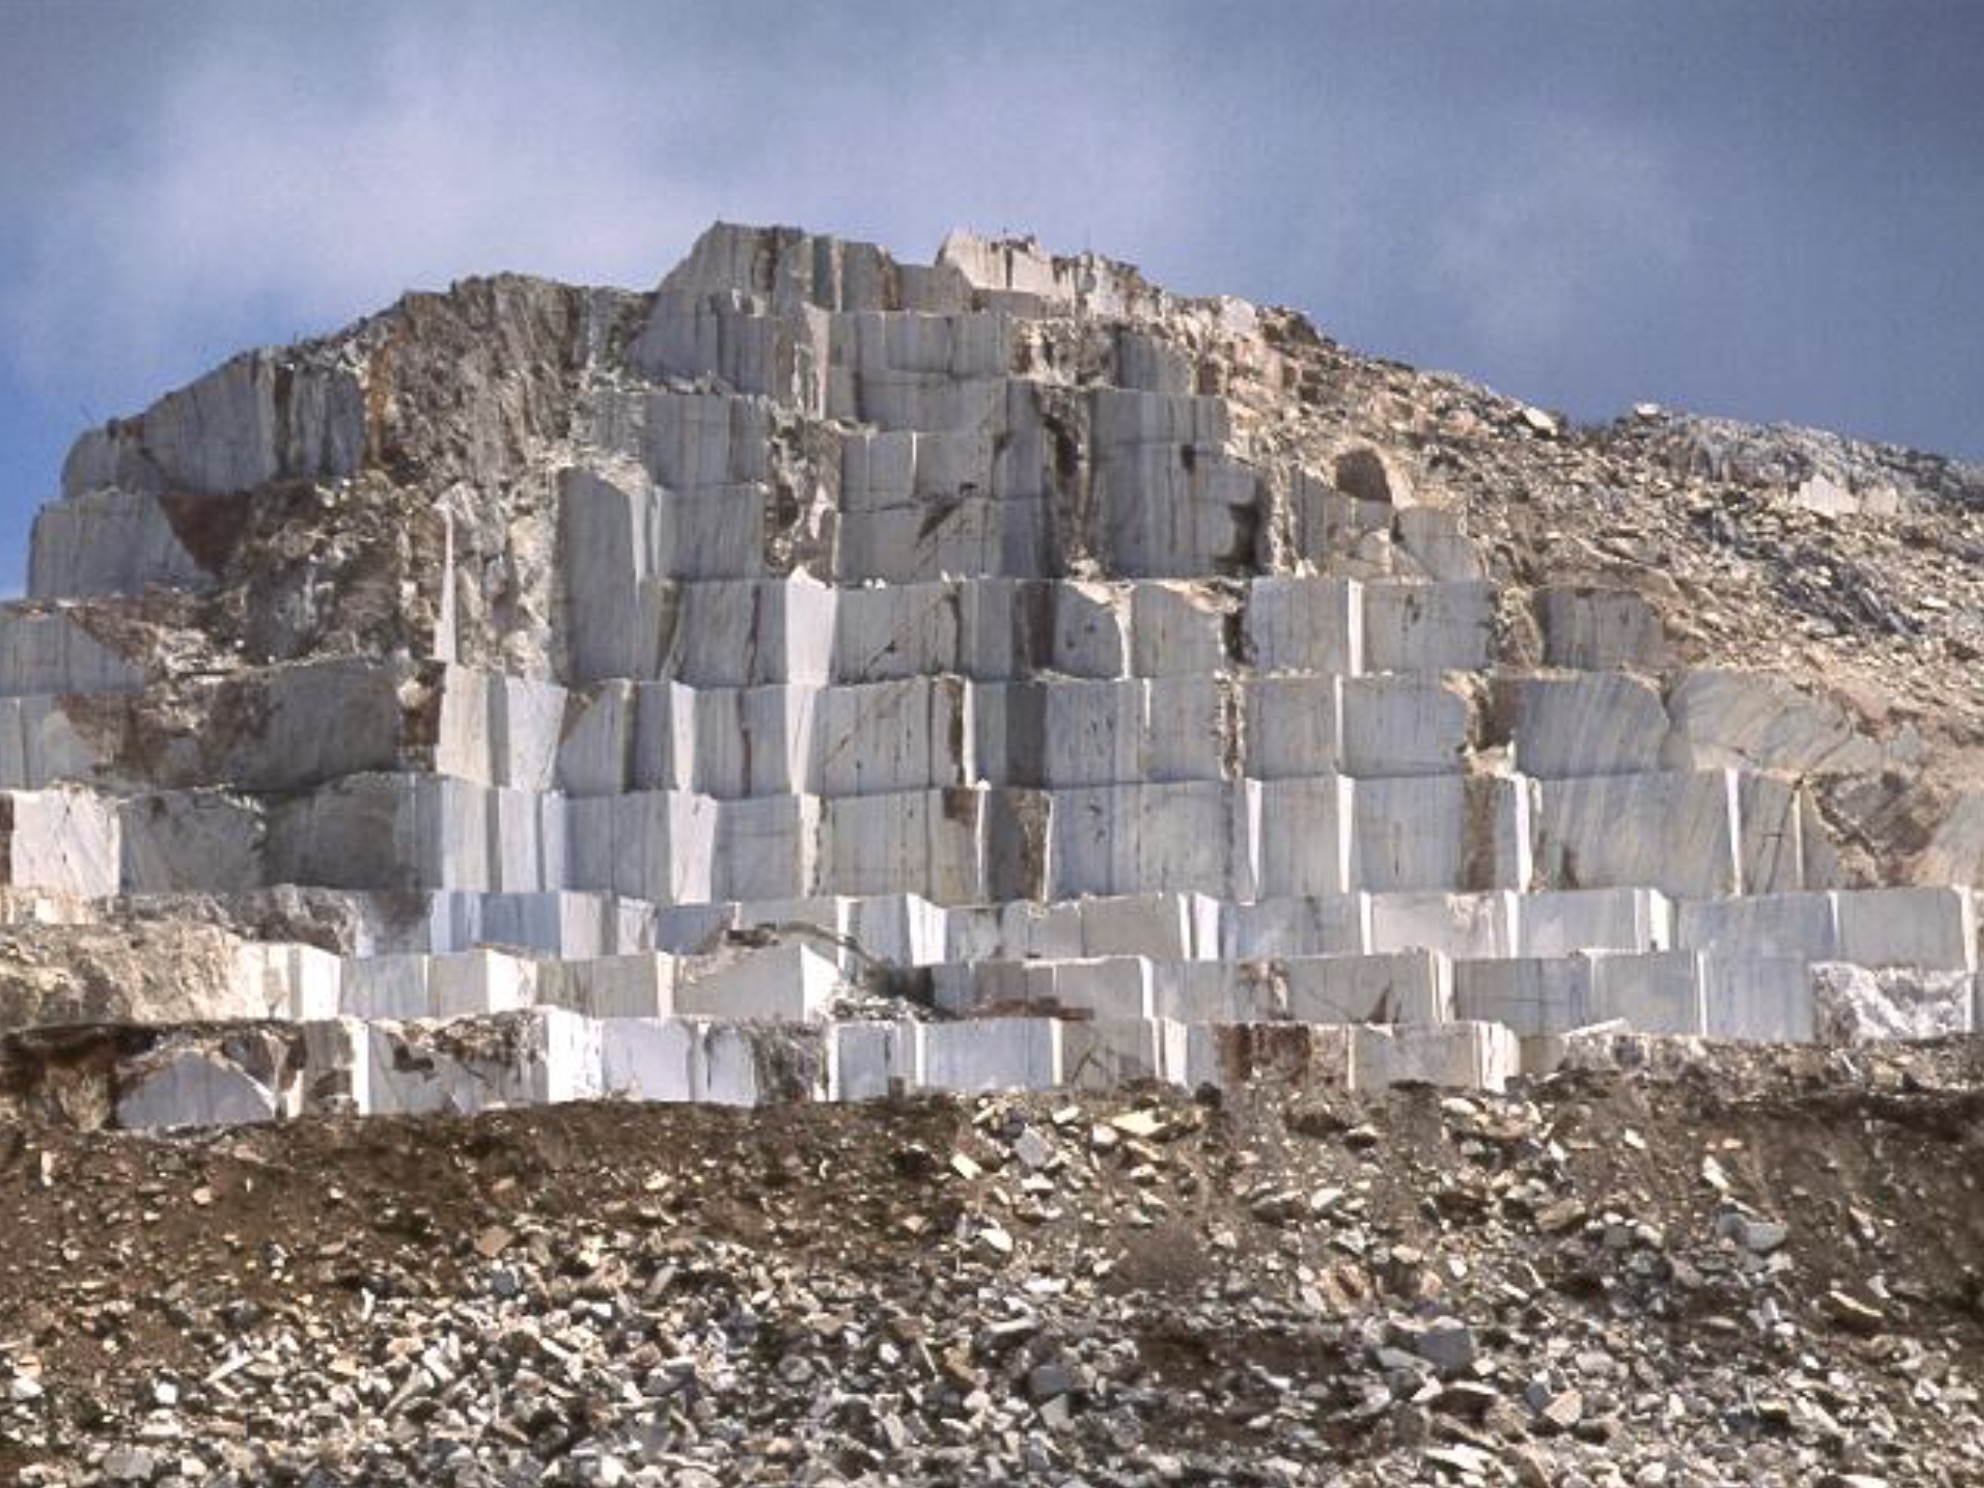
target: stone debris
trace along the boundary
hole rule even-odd
[[[1441,1097],[1420,1087],[1372,1097],[1260,1082],[1215,1103],[1170,1091],[989,1095],[757,1113],[603,1103],[455,1121],[300,1123],[172,1144],[28,1124],[0,1148],[0,1195],[20,1240],[0,1262],[0,1470],[19,1483],[945,1483],[961,1481],[1708,1485],[1731,1481],[1968,1484],[1984,1469],[1975,1242],[1984,1218],[1966,1147],[1944,1135],[1974,1115],[1979,1053],[1974,1044],[1859,1051],[1723,1049],[1677,1071],[1545,1076],[1526,1095]],[[1725,1193],[1690,1183],[1680,1155],[1706,1144],[1732,1160]],[[34,1152],[59,1155],[54,1184],[39,1186]]]

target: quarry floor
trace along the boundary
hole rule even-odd
[[[161,1139],[0,1125],[0,1481],[913,1482],[988,1476],[1047,1482],[1977,1483],[1984,1464],[1984,1038],[1846,1050],[1648,1046],[1641,1068],[1562,1072],[1504,1100],[1405,1088],[1373,1100],[1267,1087],[1217,1106],[1158,1091],[759,1109],[592,1104],[449,1118],[313,1121]],[[422,1347],[481,1327],[424,1386],[406,1387]],[[525,1370],[524,1322],[582,1365]],[[672,1398],[652,1381],[687,1358],[703,1386]],[[1421,1340],[1450,1321],[1469,1336],[1459,1361]],[[438,1433],[464,1442],[447,1473],[420,1457]],[[341,1382],[336,1431],[311,1411]],[[543,1395],[512,1421],[508,1401]]]

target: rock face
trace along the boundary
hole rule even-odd
[[[1984,858],[1962,736],[1799,670],[1750,670],[1675,617],[1677,566],[1565,563],[1521,514],[1573,441],[1554,418],[1469,388],[1350,359],[1289,312],[1169,295],[1120,264],[954,234],[930,266],[801,232],[716,226],[650,296],[499,278],[413,298],[329,341],[249,355],[80,441],[35,532],[29,598],[0,610],[0,843],[15,966],[107,956],[105,925],[164,946],[202,929],[199,989],[163,1009],[115,974],[0,992],[0,1024],[44,1006],[101,1017],[274,1019],[161,1032],[102,1062],[101,1110],[132,1124],[208,1123],[315,1110],[416,1111],[613,1094],[726,1102],[1128,1081],[1234,1085],[1276,1071],[1355,1088],[1409,1081],[1490,1088],[1555,1062],[1581,1028],[1779,1040],[1973,1025],[1978,947],[1970,882]],[[1736,481],[1789,520],[1960,525],[1979,489],[1964,472],[1718,426],[1640,421],[1588,439],[1574,458],[1632,480]],[[1907,1017],[1843,1016],[1840,988],[1907,985]],[[14,1046],[16,1101],[37,1101],[32,1049]]]

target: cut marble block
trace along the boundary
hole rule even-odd
[[[1183,1061],[1183,1049],[1174,1049],[1178,1041],[1177,1026],[1161,1019],[1140,1016],[1124,1018],[1103,1017],[1065,1023],[1062,1029],[1066,1085],[1091,1090],[1114,1090],[1134,1081],[1169,1080]]]
[[[1526,898],[1510,890],[1469,894],[1431,893],[1386,893],[1371,896],[1370,950],[1381,952],[1418,948],[1438,951],[1450,957],[1471,959],[1512,956],[1518,952],[1520,913]]]
[[[895,893],[854,899],[852,903],[851,933],[855,948],[867,963],[903,967],[919,967],[939,964],[947,958],[948,917],[945,910],[916,893]]]
[[[1308,955],[1362,954],[1373,950],[1372,897],[1364,892],[1288,898],[1270,898],[1251,903],[1236,903],[1225,907],[1219,956],[1228,961]]]
[[[808,897],[820,884],[820,843],[825,802],[816,797],[783,795],[720,802],[717,838],[712,863],[711,898],[740,900]]]
[[[827,1064],[821,1029],[814,1027],[720,1021],[705,1024],[699,1078],[693,1098],[699,1102],[745,1107],[824,1098]]]
[[[432,958],[427,979],[430,1007],[426,1015],[443,1020],[517,1011],[533,1007],[537,1001],[538,962],[489,950],[474,950]]]
[[[213,571],[189,550],[179,532],[182,522],[190,534],[200,531],[200,501],[183,497],[170,502],[156,494],[104,489],[83,492],[41,508],[33,523],[26,592],[31,599],[141,594],[151,584],[192,591],[207,588],[215,581]]]
[[[680,585],[678,618],[666,659],[668,674],[696,688],[751,687],[782,683],[823,683],[831,679],[838,591],[803,576],[783,580],[690,582]],[[648,680],[662,673],[637,674]]]
[[[1560,888],[1650,886],[1681,898],[1709,898],[1742,892],[1737,771],[1651,773],[1540,781],[1537,785],[1537,875],[1544,886]]]
[[[1808,875],[1805,830],[1808,816],[1802,788],[1782,780],[1748,771],[1737,771],[1737,783],[1741,884],[1741,893],[1760,895],[1787,893],[1827,885],[1815,872]]]
[[[1456,513],[1429,506],[1404,506],[1397,509],[1394,530],[1399,544],[1428,578],[1444,581],[1478,581],[1487,578],[1487,562],[1480,546],[1465,534]]]
[[[1586,956],[1571,954],[1454,962],[1453,971],[1453,1001],[1455,1018],[1505,1024],[1522,1040],[1566,1032],[1591,1023],[1591,962]]]
[[[1558,957],[1584,950],[1614,950],[1640,952],[1672,948],[1673,906],[1666,896],[1653,888],[1622,888],[1544,890],[1523,895],[1519,902],[1517,955],[1528,957]]]
[[[1231,670],[1236,660],[1231,651],[1241,612],[1239,592],[1207,591],[1205,585],[1158,581],[1139,581],[1129,585],[1130,669],[1138,677],[1205,677]]]
[[[121,885],[122,815],[115,802],[82,790],[0,791],[0,862],[7,887],[39,889],[90,898],[115,894]]]
[[[1634,954],[1592,952],[1591,1017],[1593,1021],[1621,1020],[1638,1033],[1700,1036],[1707,1030],[1701,954],[1692,950]]]
[[[1052,963],[1009,961],[984,961],[967,964],[949,963],[931,969],[931,1003],[937,1010],[951,1016],[986,1015],[1015,1015],[1029,1011],[1036,999],[1046,1001],[1052,992]]]
[[[828,799],[821,803],[825,847],[821,860],[820,890],[847,895],[874,895],[913,891],[945,905],[998,897],[987,892],[987,816],[993,808],[991,795],[983,789],[956,789]]]
[[[984,586],[957,582],[846,589],[840,592],[836,609],[832,675],[835,682],[853,684],[943,673],[978,674],[967,668],[967,595],[976,596]]]
[[[712,901],[713,861],[718,831],[718,803],[710,798],[681,791],[651,791],[568,801],[568,880],[574,888],[622,894],[661,904]]]
[[[1930,969],[1976,971],[1978,964],[1978,925],[1973,891],[1962,887],[1923,887],[1839,891],[1832,896],[1838,917],[1840,959],[1873,968],[1912,965]]]
[[[633,742],[637,708],[634,682],[613,679],[570,694],[556,761],[556,786],[569,796],[616,795],[637,787],[632,766]],[[692,783],[693,743],[693,713],[686,716],[686,739],[679,754],[681,778],[669,780],[664,787],[686,788]],[[671,734],[663,733],[663,743],[675,742]]]
[[[1746,1041],[1810,1043],[1816,1037],[1810,956],[1727,954],[1713,951],[1703,956],[1701,965],[1707,1036]]]
[[[440,953],[486,945],[524,949],[555,957],[580,958],[630,953],[652,948],[652,907],[644,902],[605,894],[576,891],[540,891],[536,892],[436,895],[436,908],[449,917],[444,931],[430,948]]]
[[[1047,996],[1058,1009],[1087,1014],[1096,1019],[1147,1019],[1156,1012],[1152,963],[1143,956],[1119,955],[1040,964],[1052,975]]]
[[[1242,748],[1242,706],[1238,686],[1225,678],[1205,677],[1165,677],[1147,680],[1145,742],[1139,779],[1153,783],[1226,779],[1238,773]]]
[[[1037,903],[1020,900],[1000,905],[995,912],[997,917],[996,952],[986,959],[1074,959],[1086,954],[1086,936],[1079,902]]]
[[[94,778],[109,760],[103,744],[80,731],[58,697],[23,697],[0,697],[0,790],[39,790],[67,782],[83,782]]]
[[[645,523],[646,494],[585,470],[568,469],[559,475],[557,559],[561,605],[559,620],[570,658],[572,680],[581,684],[614,677],[651,678],[661,674],[680,599],[679,590],[661,575],[646,571],[646,543],[635,539]]]
[[[923,1047],[924,1080],[928,1088],[961,1093],[1006,1090],[1046,1090],[1062,1085],[1066,1079],[1061,1021],[1052,1018],[1004,1017],[918,1025]]]
[[[1258,562],[1255,544],[1267,501],[1264,477],[1251,466],[1211,448],[1170,443],[1098,446],[1094,452],[1092,528],[1095,554],[1109,572],[1131,577],[1177,578],[1250,572]],[[1145,399],[1149,394],[1119,394]]]
[[[1505,713],[1513,745],[1513,766],[1532,778],[1551,779],[1640,774],[1659,770],[1665,761],[1669,719],[1658,690],[1650,683],[1622,673],[1597,672],[1496,680],[1497,706]]]
[[[694,789],[697,772],[697,692],[675,681],[634,683],[630,704],[629,734],[619,735],[619,748],[632,750],[626,757],[627,788],[637,790]]]
[[[1389,499],[1365,499],[1345,493],[1316,472],[1297,468],[1287,483],[1286,499],[1292,520],[1291,544],[1293,557],[1305,559],[1326,572],[1383,575],[1389,576],[1394,570],[1392,537],[1398,512]]]
[[[690,494],[767,482],[772,478],[771,411],[764,403],[722,392],[691,392],[628,388],[602,391],[586,404],[586,446],[636,458],[653,481],[671,493]]]
[[[1025,665],[1041,653],[1040,636],[1047,638],[1045,658],[1048,669],[1079,679],[1115,679],[1132,674],[1134,598],[1126,603],[1125,592],[1133,596],[1144,586],[1067,581],[1044,585],[1030,585],[1014,591],[1011,631],[1015,639],[1007,652],[1011,676],[1039,668]],[[989,601],[997,591],[979,587]]]
[[[1064,787],[1132,782],[1138,779],[1147,714],[1147,689],[1143,681],[1072,681],[1013,684],[984,691],[977,706],[976,758],[989,779],[1024,786]]]
[[[690,962],[680,967],[674,1006],[684,1015],[751,1021],[809,1022],[824,1017],[841,982],[835,961],[805,945],[787,942],[760,949],[719,953],[710,963]]]
[[[1143,956],[1157,962],[1216,958],[1220,953],[1221,902],[1201,893],[1162,893],[1085,899],[1080,904],[1082,951],[1089,956]]]
[[[1249,1023],[1289,1017],[1289,978],[1285,960],[1258,959],[1243,961],[1167,962],[1153,966],[1153,1001],[1156,1016],[1182,1023]]]
[[[600,1085],[602,1095],[660,1102],[689,1102],[695,1100],[703,1079],[703,1026],[699,1021],[669,1016],[608,1018],[598,1023],[601,1065]]]
[[[883,1099],[924,1085],[923,1048],[919,1025],[906,1021],[837,1022],[826,1029],[827,1085],[829,1100],[852,1101]]]
[[[0,696],[121,693],[141,690],[149,680],[146,666],[93,636],[79,611],[65,607],[0,605]]]
[[[346,1017],[367,1020],[410,1020],[431,1017],[433,1006],[430,980],[435,958],[424,953],[408,952],[353,958],[345,963],[341,994],[341,1011]]]
[[[279,1117],[277,1092],[234,1062],[204,1048],[167,1046],[118,1069],[116,1081],[117,1096],[113,1117],[115,1125],[126,1130],[158,1130],[267,1123]]]
[[[1190,354],[1149,333],[1124,325],[1115,331],[1112,382],[1115,386],[1171,395],[1185,394],[1194,390],[1197,382],[1196,364]]]
[[[734,290],[705,292],[665,287],[655,296],[651,315],[628,354],[635,369],[656,380],[667,376],[714,377],[740,394],[773,398],[817,417],[827,412],[828,314],[814,305],[796,304],[779,307],[778,313],[765,313],[761,302]]]
[[[1728,959],[1789,958],[1808,962],[1840,959],[1837,901],[1825,893],[1791,893],[1684,902],[1676,907],[1676,948],[1705,951]]]
[[[245,942],[235,949],[233,975],[246,1003],[266,1016],[302,1022],[338,1018],[342,1009],[344,962],[337,954],[313,946],[290,942]]]
[[[1314,1023],[1414,1023],[1450,1021],[1453,1013],[1452,964],[1445,955],[1421,950],[1385,954],[1292,958],[1285,963],[1287,1014],[1296,1021]]]
[[[1261,577],[1248,584],[1241,632],[1245,658],[1261,672],[1293,671],[1351,676],[1363,672],[1366,643],[1366,611],[1363,587],[1355,580],[1318,577]]]
[[[1528,888],[1532,877],[1531,782],[1520,778],[1448,775],[1359,779],[1354,784],[1348,885],[1374,892]]]
[[[846,973],[855,969],[856,958],[853,954],[853,900],[839,896],[816,896],[784,900],[754,900],[738,902],[726,928],[744,932],[760,930],[773,932],[778,938],[804,944]]]
[[[733,901],[658,906],[655,912],[655,943],[660,950],[677,955],[705,954],[716,949],[741,925],[743,906]]]
[[[1136,1018],[1152,1016],[1156,1005],[1154,969],[1150,961],[1137,955],[1031,961],[986,961],[968,965],[950,964],[933,968],[932,985],[936,1007],[956,1016],[992,1013],[1062,1013],[1104,1018]]]
[[[1353,1083],[1353,1031],[1345,1026],[1274,1022],[1217,1025],[1198,1023],[1181,1025],[1183,1054],[1170,1058],[1175,1082],[1191,1090],[1207,1086],[1234,1090],[1269,1079],[1305,1089],[1349,1089]]]
[[[1656,673],[1665,665],[1667,653],[1664,629],[1659,616],[1637,592],[1626,589],[1563,586],[1540,589],[1535,599],[1537,618],[1543,634],[1546,665],[1582,670],[1630,670]]]
[[[824,688],[814,706],[811,777],[820,793],[837,796],[887,793],[968,785],[979,777],[972,749],[976,688],[959,677],[907,679],[864,686]]]
[[[889,373],[906,374],[956,381],[998,377],[1011,369],[1014,320],[1003,312],[969,311],[951,314],[908,314],[875,308],[852,309],[829,320],[833,341],[833,366],[847,369],[863,379]]]
[[[840,590],[833,658],[833,680],[846,684],[953,673],[984,683],[1021,679],[1049,669],[1073,676],[1116,677],[1126,674],[1127,641],[1119,598],[1109,586],[999,578],[972,579]]]
[[[1162,890],[1196,891],[1222,898],[1252,898],[1257,887],[1256,848],[1260,823],[1260,785],[1243,781],[1109,786],[1055,791],[1052,818],[1052,898],[1061,899]]]
[[[1343,681],[1335,675],[1292,675],[1253,676],[1244,682],[1246,775],[1263,780],[1320,776],[1335,773],[1343,767],[1342,740]]]
[[[714,688],[696,692],[694,705],[696,751],[695,790],[721,799],[814,792],[818,789],[814,768],[813,730],[817,691],[816,687],[776,685],[744,688]]]
[[[1520,1052],[1515,1034],[1499,1023],[1459,1022],[1431,1025],[1389,1027],[1365,1025],[1352,1030],[1354,1043],[1352,1084],[1357,1090],[1375,1092],[1403,1083],[1421,1083],[1445,1088],[1480,1089],[1499,1093],[1520,1070]]]
[[[154,403],[138,418],[120,419],[83,435],[70,450],[62,472],[65,496],[107,487],[133,491],[219,493],[247,490],[274,479],[337,481],[357,473],[367,444],[364,393],[354,372],[344,367],[327,368],[294,359],[279,349],[248,352]]]
[[[1236,735],[1233,689],[1215,678],[1060,680],[976,688],[975,766],[985,779],[1004,785],[1060,787],[1223,779],[1228,772],[1227,748]]]
[[[1399,777],[1456,773],[1465,770],[1475,732],[1474,703],[1462,680],[1416,675],[1353,677],[1342,682],[1341,758],[1344,773],[1354,776]]]
[[[486,790],[488,861],[486,887],[502,893],[550,892],[563,887],[566,877],[565,804],[562,799],[535,791],[496,787]]]
[[[497,875],[490,837],[489,787],[445,776],[355,775],[334,781],[306,795],[277,802],[269,817],[266,875],[261,881],[360,889],[494,888]]]
[[[1364,667],[1371,672],[1476,672],[1486,670],[1495,656],[1495,587],[1487,582],[1432,583],[1379,582],[1363,586]]]
[[[905,583],[971,576],[1046,577],[1055,568],[1052,510],[1044,500],[952,495],[925,499],[912,506],[844,514],[840,521],[833,570],[836,580],[847,585],[871,582]]]
[[[558,751],[562,738],[567,696],[563,687],[519,676],[496,676],[491,681],[498,726],[489,782],[500,787],[537,792],[555,789]]]
[[[561,1009],[547,1008],[439,1024],[374,1022],[369,1025],[369,1077],[373,1112],[380,1114],[472,1113],[501,1106],[546,1104],[598,1097],[602,1092],[601,1023]]]
[[[675,1014],[676,960],[668,954],[636,953],[548,961],[538,966],[538,1003],[555,1006],[598,1019],[663,1018]]]
[[[1311,898],[1348,893],[1353,881],[1352,827],[1354,816],[1351,780],[1344,776],[1326,775],[1308,779],[1269,780],[1258,784],[1259,896],[1236,893],[1232,898]]]

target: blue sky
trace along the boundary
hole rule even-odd
[[[1088,247],[1136,262],[1169,286],[1297,305],[1335,338],[1596,420],[1643,399],[1756,420],[1791,420],[1978,458],[1984,446],[1984,5],[1411,3],[839,4],[345,4],[0,0],[0,590],[19,585],[29,521],[82,426],[141,406],[241,347],[325,332],[414,288],[501,268],[636,286],[652,285],[710,219],[789,222],[878,241],[926,259],[950,226],[1032,232],[1063,252]]]

